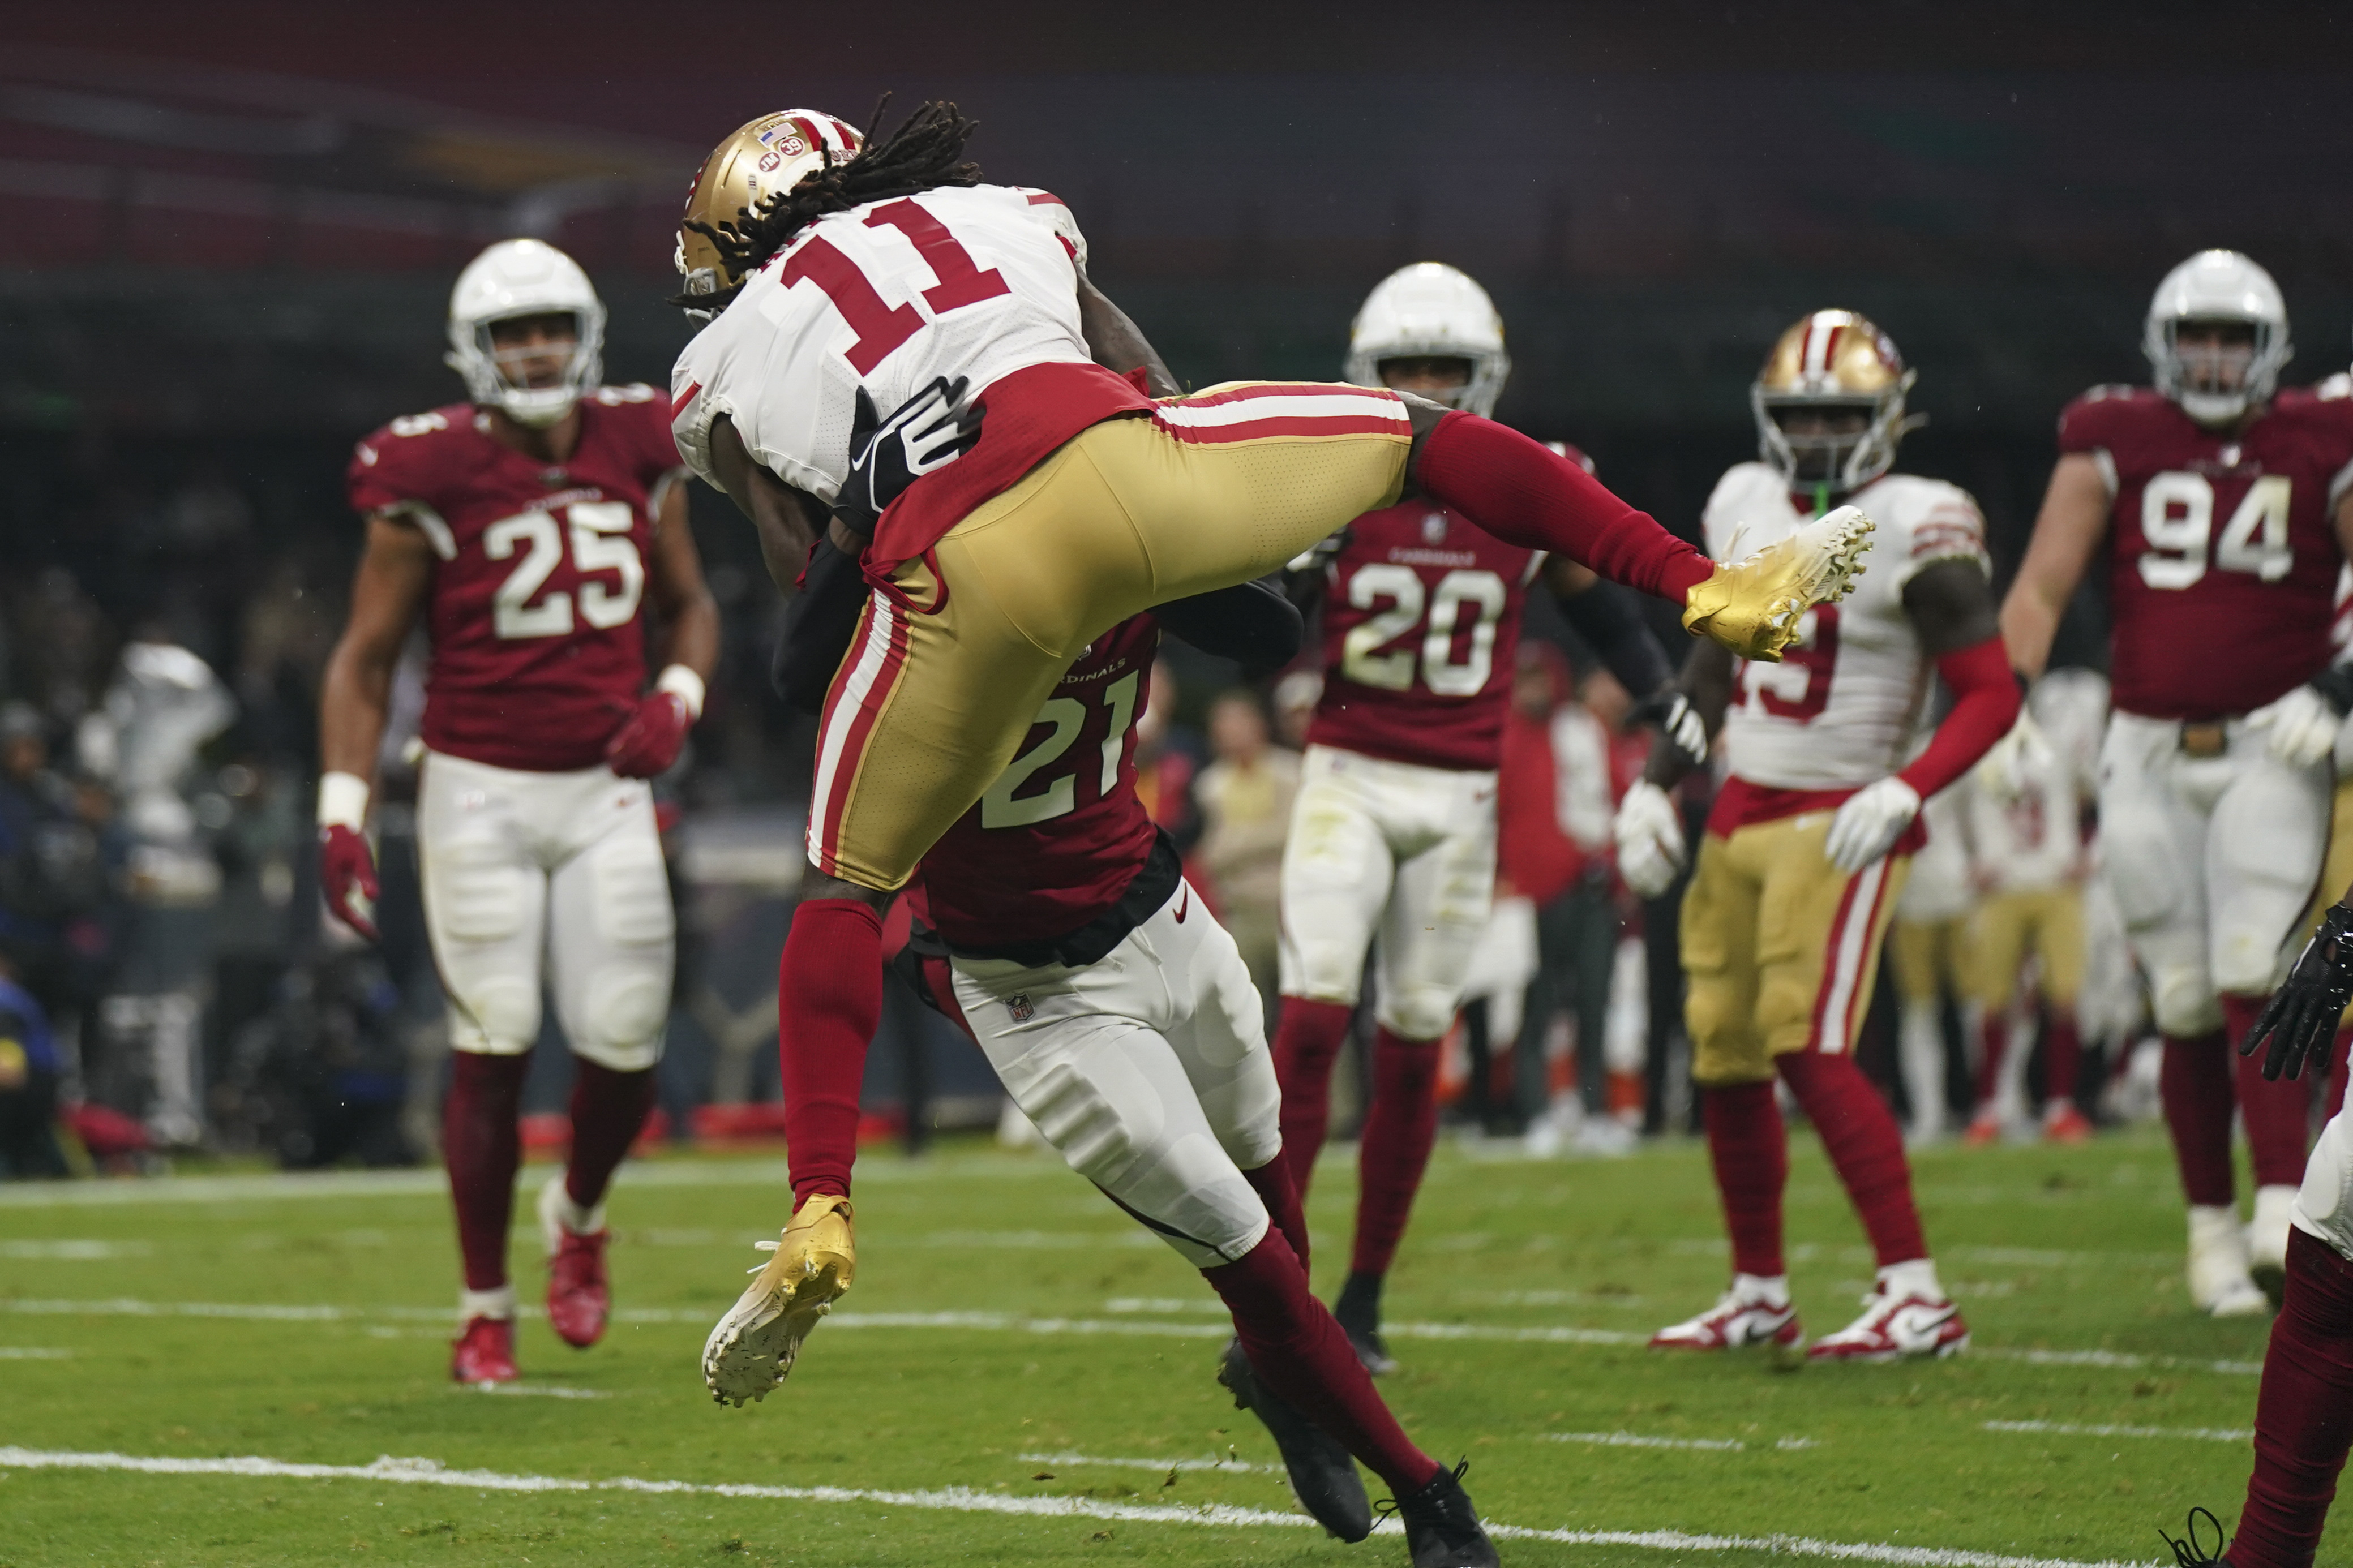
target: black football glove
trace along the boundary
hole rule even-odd
[[[1682,691],[1664,686],[1630,710],[1629,722],[1652,724],[1693,768],[1704,765],[1708,760],[1709,742],[1704,723],[1696,709]]]
[[[2251,1056],[2268,1035],[2272,1041],[2261,1068],[2266,1080],[2298,1077],[2310,1053],[2320,1047],[2325,1068],[2327,1047],[2348,1000],[2353,1000],[2353,910],[2340,901],[2325,911],[2318,931],[2306,946],[2285,982],[2273,994],[2239,1051],[2243,1056]]]
[[[979,441],[985,405],[965,403],[970,379],[939,377],[883,419],[864,387],[858,388],[849,444],[849,473],[831,506],[832,513],[860,539],[871,540],[884,510],[918,478],[944,467],[970,450]]]

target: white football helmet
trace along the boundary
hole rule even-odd
[[[1442,263],[1425,262],[1400,268],[1374,288],[1355,319],[1344,375],[1353,384],[1382,386],[1379,366],[1384,360],[1426,356],[1466,359],[1472,367],[1467,385],[1449,394],[1430,394],[1431,400],[1482,416],[1491,416],[1510,371],[1501,319],[1486,291],[1462,271]]]
[[[2282,294],[2269,273],[2244,255],[2226,248],[2200,251],[2168,273],[2157,289],[2146,320],[2143,348],[2153,370],[2155,387],[2200,424],[2220,425],[2238,419],[2251,406],[2269,400],[2275,391],[2278,374],[2294,353]],[[2253,328],[2253,351],[2236,390],[2193,387],[2175,340],[2180,324],[2191,321],[2247,322]]]
[[[607,312],[585,272],[564,252],[535,238],[518,238],[494,243],[465,268],[453,289],[447,323],[450,347],[444,361],[461,375],[475,404],[500,409],[520,424],[542,428],[558,422],[602,378],[601,344]],[[568,367],[557,385],[533,389],[513,384],[501,368],[489,331],[493,323],[513,317],[565,312],[575,319],[576,341]]]

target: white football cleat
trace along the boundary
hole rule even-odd
[[[2247,1235],[2232,1206],[2191,1205],[2188,1215],[2189,1244],[2186,1274],[2189,1295],[2195,1306],[2217,1319],[2264,1315],[2271,1310],[2270,1300],[2251,1278]]]
[[[2252,1218],[2246,1229],[2250,1277],[2275,1309],[2280,1302],[2284,1289],[2286,1253],[2292,1224],[2290,1215],[2300,1188],[2293,1185],[2273,1184],[2257,1188]]]
[[[1794,1354],[1803,1340],[1803,1330],[1793,1306],[1786,1299],[1776,1302],[1741,1278],[1707,1310],[1689,1320],[1661,1329],[1649,1340],[1650,1348],[1702,1351],[1722,1351],[1764,1344],[1783,1354]]]
[[[1948,1358],[1968,1349],[1970,1334],[1954,1302],[1946,1298],[1888,1290],[1883,1287],[1862,1298],[1865,1312],[1844,1329],[1816,1342],[1807,1352],[1808,1361],[1883,1363],[1914,1357]]]

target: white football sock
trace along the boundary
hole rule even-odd
[[[479,1317],[511,1321],[517,1316],[518,1300],[513,1285],[510,1284],[490,1290],[460,1289],[460,1323]]]
[[[1733,1291],[1742,1301],[1762,1304],[1776,1309],[1785,1309],[1790,1304],[1787,1276],[1763,1277],[1736,1273],[1733,1281]]]
[[[1940,1301],[1947,1299],[1932,1259],[1924,1258],[1879,1268],[1876,1279],[1883,1293],[1894,1297],[1916,1296],[1930,1301]]]

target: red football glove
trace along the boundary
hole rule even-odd
[[[684,700],[672,691],[656,690],[641,699],[628,720],[607,744],[606,761],[614,773],[621,777],[650,779],[665,772],[676,762],[691,722]]]
[[[372,921],[353,902],[354,890],[364,895],[372,908],[380,889],[370,847],[361,833],[346,826],[332,826],[321,828],[319,856],[321,890],[331,913],[348,927],[372,942],[379,936]]]

